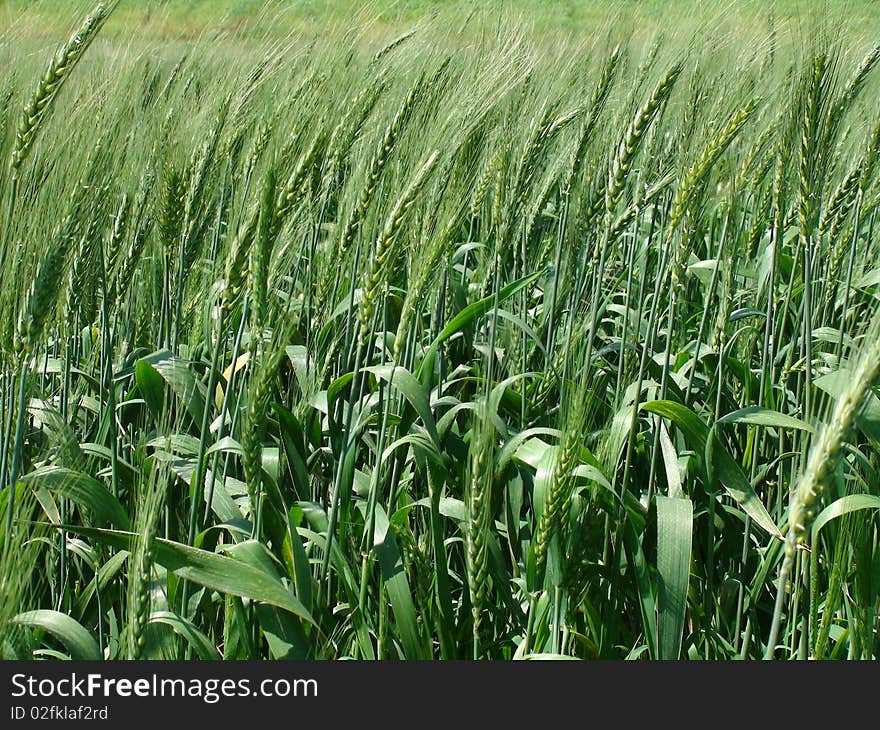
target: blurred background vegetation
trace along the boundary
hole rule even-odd
[[[732,38],[748,32],[764,35],[769,26],[776,25],[782,33],[805,34],[810,26],[808,19],[819,17],[850,42],[868,40],[880,31],[880,4],[874,0],[645,0],[373,0],[367,3],[356,0],[138,0],[121,3],[102,34],[104,41],[138,29],[144,39],[187,39],[206,34],[266,35],[282,37],[296,31],[326,38],[350,33],[355,24],[370,41],[401,31],[401,26],[419,24],[439,14],[459,21],[450,26],[450,32],[472,42],[493,29],[501,18],[516,18],[525,32],[550,40],[568,36],[618,35],[651,37],[659,28],[666,34],[695,35],[709,30]],[[5,37],[67,36],[72,19],[91,9],[91,0],[0,0],[0,25],[9,30]]]

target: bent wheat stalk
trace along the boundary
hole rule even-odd
[[[854,366],[849,372],[846,388],[839,397],[828,421],[809,453],[806,465],[790,500],[788,531],[785,538],[784,557],[780,568],[776,599],[770,633],[764,658],[773,659],[780,629],[786,586],[794,566],[797,548],[805,543],[808,530],[816,515],[816,504],[824,491],[838,460],[842,446],[849,433],[855,418],[866,396],[880,373],[880,310],[875,315],[865,337],[865,343]]]

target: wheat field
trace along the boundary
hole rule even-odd
[[[173,33],[174,2],[141,19],[125,0],[64,13],[51,3],[3,11],[13,18],[0,40],[0,376],[0,657],[55,659],[877,659],[880,600],[880,401],[880,263],[873,231],[880,201],[880,109],[877,102],[880,23],[849,31],[821,15],[778,17],[735,3],[696,33],[612,5],[587,32],[524,11],[376,13],[370,6],[355,21],[280,18],[271,1],[214,26],[197,14]],[[42,11],[54,18],[51,31],[35,32]]]

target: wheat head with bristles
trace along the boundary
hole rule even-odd
[[[683,67],[681,63],[675,63],[656,84],[649,98],[638,111],[626,132],[610,165],[604,199],[605,210],[612,210],[618,202],[635,155],[648,128],[657,115],[664,103],[669,97]]]
[[[783,561],[779,571],[776,602],[766,656],[772,659],[780,627],[783,604],[788,581],[794,567],[797,548],[806,542],[808,532],[817,514],[817,506],[837,464],[843,446],[850,433],[854,420],[880,374],[880,310],[877,310],[863,338],[863,343],[854,365],[848,372],[844,388],[834,404],[829,418],[809,450],[806,462],[790,498],[789,505],[788,530],[785,536]]]
[[[469,465],[470,469],[467,493],[466,561],[469,595],[472,616],[473,658],[479,659],[480,631],[483,618],[483,610],[489,582],[488,563],[488,532],[491,528],[494,448],[494,426],[485,411],[485,407],[475,413],[469,452]]]
[[[360,325],[359,343],[364,343],[368,337],[387,262],[390,256],[402,224],[408,211],[412,206],[421,188],[425,185],[439,158],[439,151],[434,150],[416,173],[396,202],[386,222],[373,247],[370,266],[364,280],[364,295],[358,310]]]
[[[31,151],[41,127],[53,107],[55,99],[74,68],[78,63],[117,3],[99,3],[85,20],[80,28],[54,55],[40,81],[24,108],[13,146],[10,162],[13,178],[17,177],[19,170]]]

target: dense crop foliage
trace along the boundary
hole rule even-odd
[[[148,52],[99,35],[111,7],[101,7],[55,52],[17,63],[15,42],[0,47],[7,74],[0,83],[0,595],[0,639],[3,657],[144,658],[640,658],[878,657],[880,460],[878,260],[873,236],[880,195],[880,116],[871,90],[880,50],[854,51],[821,35],[777,45],[776,31],[747,53],[674,43],[537,46],[502,24],[453,47],[437,22],[383,44],[221,39]]]

